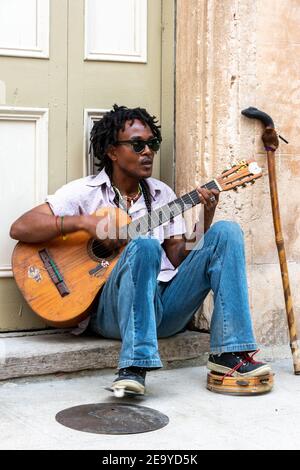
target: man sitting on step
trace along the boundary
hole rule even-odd
[[[211,289],[214,295],[214,307],[210,330],[210,354],[207,366],[211,370],[222,374],[231,373],[235,376],[259,376],[271,371],[269,365],[255,361],[250,353],[258,348],[254,337],[248,300],[243,234],[238,224],[228,221],[212,223],[219,196],[218,191],[213,189],[196,188],[204,209],[204,236],[192,249],[188,249],[183,219],[180,215],[152,230],[145,236],[137,236],[127,244],[101,293],[98,308],[91,317],[90,326],[95,333],[107,338],[117,338],[122,340],[117,377],[110,387],[115,391],[144,394],[146,372],[162,367],[158,346],[158,339],[172,336],[184,329]],[[176,196],[172,189],[162,182],[151,177],[155,154],[159,150],[162,137],[156,118],[142,108],[130,109],[124,106],[115,106],[94,125],[91,136],[91,143],[94,155],[99,162],[99,173],[69,183],[47,198],[46,202],[21,216],[11,227],[12,238],[26,242],[40,242],[83,229],[96,239],[99,228],[99,217],[92,214],[102,206],[119,207],[127,211],[133,220],[158,208],[174,200]],[[108,249],[119,248],[123,241],[107,238],[103,242]]]

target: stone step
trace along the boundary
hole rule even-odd
[[[0,335],[0,381],[14,378],[58,373],[73,372],[92,369],[113,368],[117,367],[121,342],[117,340],[112,340],[90,336],[75,336],[67,332],[57,332],[50,334],[43,331],[41,334],[21,335]],[[190,360],[198,360],[197,364],[205,364],[209,347],[209,334],[193,331],[186,331],[172,337],[159,340],[159,348],[162,361],[166,367],[176,367],[184,365],[185,360],[190,366]]]

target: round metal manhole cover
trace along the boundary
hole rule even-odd
[[[67,427],[80,431],[101,434],[132,434],[153,431],[162,428],[168,424],[169,418],[165,415],[157,411],[150,408],[139,405],[106,403],[104,404],[90,404],[77,406],[60,411],[56,416],[56,420],[61,424]]]

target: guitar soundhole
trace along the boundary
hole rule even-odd
[[[88,244],[88,251],[91,258],[96,261],[100,261],[103,259],[109,259],[114,257],[116,253],[114,250],[110,250],[105,247],[101,241],[102,240],[95,239],[91,239]]]

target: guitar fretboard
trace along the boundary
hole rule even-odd
[[[157,209],[154,210],[131,222],[128,228],[130,238],[134,238],[137,234],[144,235],[159,226],[169,221],[200,203],[200,198],[196,189],[186,194]],[[200,187],[204,188],[220,190],[215,180],[213,180]]]

